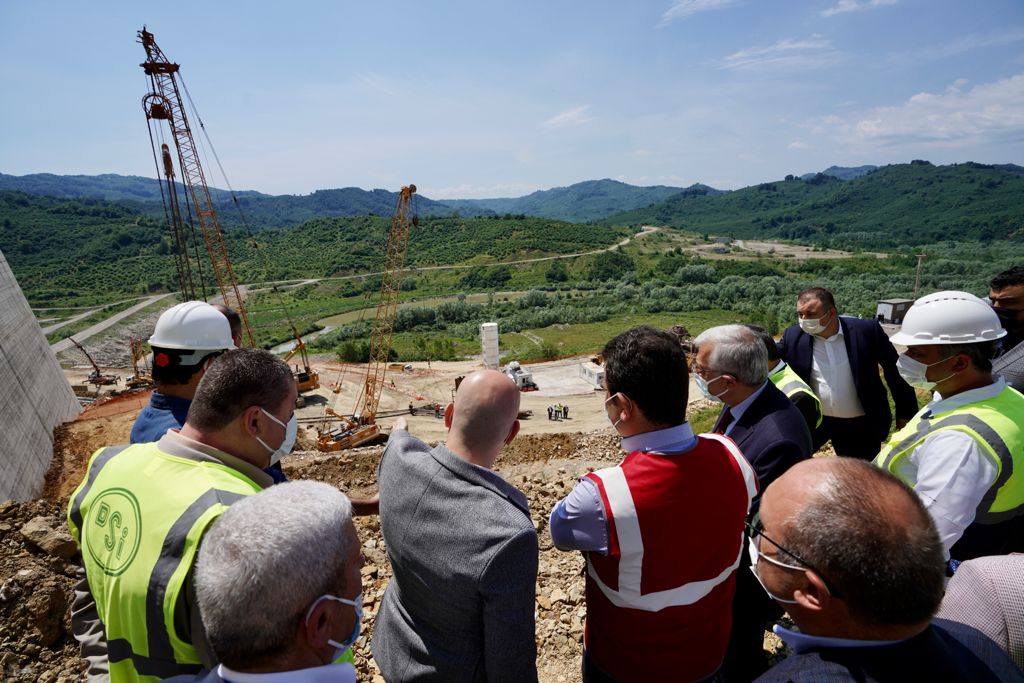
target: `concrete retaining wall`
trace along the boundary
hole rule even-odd
[[[0,501],[11,499],[26,500],[38,495],[53,454],[53,430],[56,425],[74,418],[80,411],[80,407],[25,298],[2,252],[0,252]]]

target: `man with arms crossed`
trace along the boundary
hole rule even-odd
[[[685,417],[688,381],[685,355],[675,334],[642,325],[613,338],[604,348],[606,415],[622,439],[622,449],[628,453],[621,464],[586,475],[550,514],[550,533],[558,549],[584,551],[587,565],[586,584],[587,617],[583,669],[584,681],[699,681],[715,675],[722,662],[729,637],[736,571],[743,548],[744,523],[757,490],[756,475],[733,442],[717,433],[695,437]]]

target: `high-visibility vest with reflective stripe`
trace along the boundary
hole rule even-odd
[[[979,505],[975,519],[976,524],[997,524],[1024,514],[1024,395],[1007,386],[998,396],[972,403],[939,415],[930,415],[927,407],[919,412],[904,428],[893,435],[889,443],[881,451],[873,463],[906,481],[907,477],[901,475],[902,464],[927,437],[945,430],[955,430],[971,436],[980,446],[983,453],[992,460],[997,469],[997,477]],[[911,486],[916,482],[907,481]]]
[[[696,680],[712,674],[720,665],[729,637],[731,606],[735,588],[735,573],[743,548],[744,522],[757,491],[757,477],[736,445],[725,436],[710,434],[699,436],[697,445],[683,454],[630,453],[619,465],[585,475],[597,486],[605,510],[609,541],[609,554],[587,553],[587,623],[585,642],[588,654],[601,669],[617,680]]]
[[[823,412],[820,398],[815,394],[811,388],[789,365],[785,364],[782,369],[769,376],[770,381],[792,401],[798,395],[806,394],[812,398],[815,404],[817,415],[815,427],[821,426]]]
[[[68,511],[69,528],[81,548],[87,580],[107,637],[111,681],[154,681],[180,674],[197,673],[202,666],[195,647],[175,627],[175,609],[205,530],[231,503],[262,488],[238,471],[219,463],[164,453],[155,443],[100,449],[91,458],[87,475],[71,498]]]

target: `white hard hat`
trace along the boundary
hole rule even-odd
[[[223,314],[211,305],[200,301],[189,301],[174,306],[162,313],[157,322],[152,336],[149,340],[150,345],[166,349],[210,352],[221,351],[234,347],[229,322]],[[196,362],[203,354],[192,354]],[[182,364],[189,364],[186,358],[182,358]]]
[[[990,305],[975,295],[960,291],[944,291],[928,295],[917,300],[906,313],[901,330],[890,338],[891,343],[907,346],[941,344],[979,343],[996,340],[1006,335],[997,315]]]

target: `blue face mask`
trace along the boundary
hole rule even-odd
[[[317,605],[325,599],[335,601],[353,607],[355,612],[355,622],[353,630],[345,640],[339,643],[333,640],[328,640],[328,643],[336,649],[331,659],[332,663],[341,657],[358,639],[361,632],[361,623],[363,615],[362,598],[361,592],[354,601],[327,594],[321,596],[315,600],[308,610],[306,618],[307,624],[310,615]]]
[[[728,387],[723,391],[718,394],[712,394],[709,388],[709,384],[724,376],[725,375],[720,375],[709,380],[705,380],[701,375],[694,373],[694,381],[697,385],[698,388],[706,398],[713,401],[722,402],[722,396],[729,391]]]

